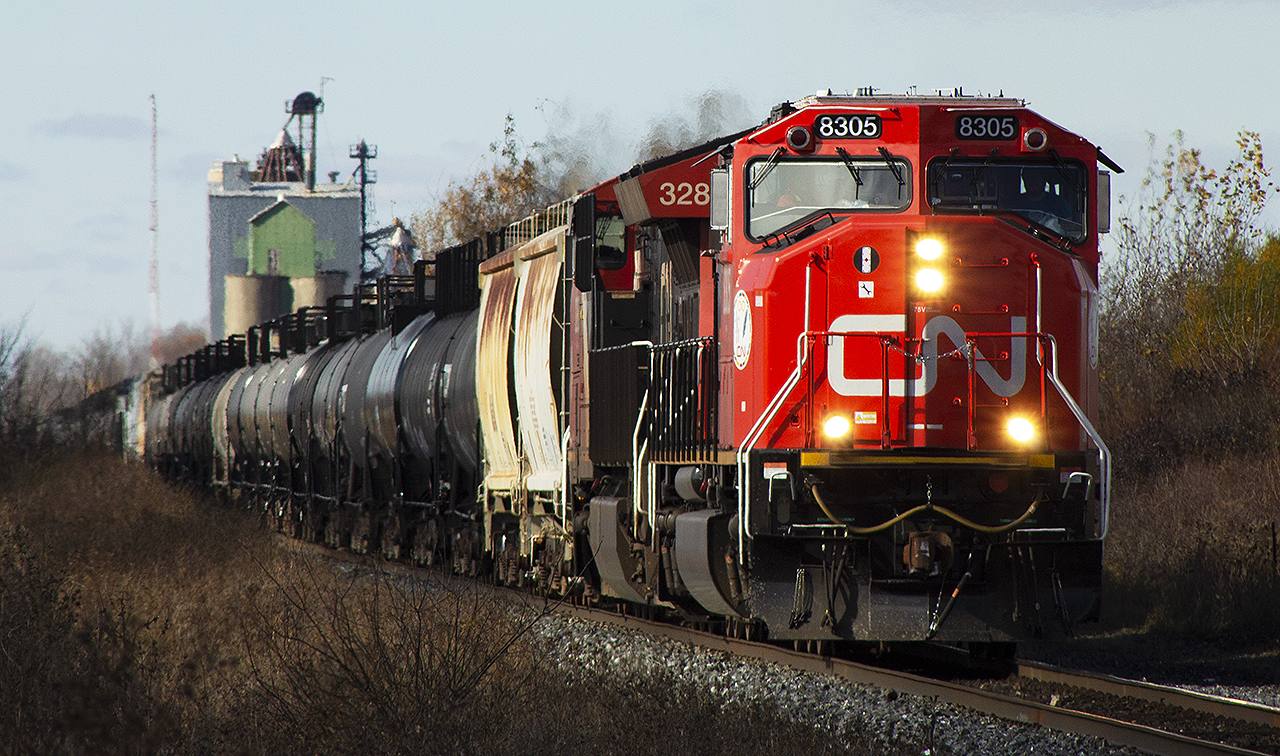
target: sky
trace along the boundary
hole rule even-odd
[[[256,159],[286,122],[285,103],[302,91],[322,92],[326,107],[318,126],[318,177],[336,169],[344,179],[356,168],[348,147],[362,139],[377,146],[376,224],[423,209],[449,185],[480,169],[510,113],[524,142],[560,135],[583,137],[605,177],[631,166],[643,135],[656,123],[691,113],[693,99],[710,90],[728,93],[754,123],[764,119],[773,104],[829,88],[841,93],[870,85],[887,92],[954,88],[1024,98],[1032,109],[1095,143],[1127,171],[1113,180],[1113,194],[1134,196],[1150,159],[1148,133],[1164,146],[1176,129],[1215,166],[1228,162],[1240,129],[1260,132],[1274,163],[1280,163],[1280,57],[1276,54],[1280,1],[986,0],[870,2],[648,1],[641,3],[399,0],[199,3],[51,0],[40,3],[4,3],[0,16],[0,328],[25,322],[25,334],[57,349],[73,351],[96,331],[130,322],[141,331],[150,325],[151,94],[157,102],[159,288],[163,329],[181,322],[208,327],[207,172],[215,159]],[[1263,220],[1280,228],[1276,201]]]

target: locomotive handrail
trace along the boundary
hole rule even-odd
[[[1111,454],[1101,436],[1057,375],[1057,350],[1056,339],[1051,333],[1031,332],[966,332],[966,346],[963,351],[969,356],[968,372],[971,385],[973,381],[974,339],[980,337],[1035,337],[1042,342],[1050,345],[1048,367],[1042,363],[1042,382],[1041,393],[1042,415],[1046,410],[1044,380],[1046,376],[1085,432],[1098,449],[1102,468],[1099,539],[1105,538],[1109,527],[1110,484],[1111,478]],[[883,344],[890,333],[814,331],[809,330],[806,322],[806,330],[797,336],[797,364],[791,375],[766,407],[748,433],[737,453],[739,514],[739,552],[745,552],[744,540],[750,538],[745,507],[748,474],[747,463],[750,453],[802,376],[810,356],[808,339],[854,336],[880,339]],[[887,378],[887,373],[882,375],[882,401],[888,401]],[[973,429],[973,400],[970,404],[969,436]],[[910,355],[918,360],[924,359],[917,355]]]
[[[653,418],[653,440],[650,446],[655,456],[663,461],[702,462],[712,461],[717,439],[715,402],[717,378],[714,364],[710,359],[714,339],[708,336],[653,345],[650,381],[655,391],[649,411]]]
[[[748,458],[752,448],[774,417],[786,398],[798,383],[808,360],[807,338],[809,333],[807,329],[797,337],[797,364],[791,375],[767,406],[748,433],[737,453],[738,484],[739,554],[740,563],[745,564],[745,541],[751,537],[747,525],[746,494],[748,471]]]
[[[1111,471],[1111,454],[1101,436],[1058,376],[1057,349],[1056,339],[1051,332],[966,332],[966,344],[972,344],[977,337],[1035,337],[1041,342],[1042,348],[1036,356],[1041,365],[1042,384],[1041,389],[1042,417],[1047,413],[1045,388],[1043,382],[1046,376],[1086,434],[1099,450],[1100,463],[1102,467],[1101,480],[1099,539],[1105,539],[1109,526],[1109,515]],[[974,373],[971,356],[969,365],[970,401],[969,433],[972,438],[974,423],[973,381]],[[1045,366],[1043,356],[1045,342],[1052,347],[1048,350],[1049,366]],[[970,349],[968,353],[973,354],[974,349]]]
[[[1045,388],[1045,379],[1046,371],[1040,356],[1044,353],[1046,341],[1052,345],[1056,365],[1056,342],[1051,340],[1050,335],[1042,332],[971,332],[965,331],[965,352],[967,356],[967,375],[968,403],[966,437],[968,449],[972,452],[976,447],[976,413],[977,407],[975,378],[976,374],[975,363],[979,361],[976,340],[980,338],[1006,337],[1011,339],[1020,338],[1035,337],[1039,343],[1037,358],[1041,365],[1040,396],[1040,414],[1043,421],[1047,416],[1047,394]],[[994,358],[981,358],[982,361],[992,362]]]
[[[1051,368],[1048,374],[1051,383],[1099,450],[1100,462],[1102,466],[1102,487],[1099,535],[1100,540],[1105,539],[1109,525],[1109,508],[1111,492],[1111,455],[1109,449],[1096,429],[1058,377],[1056,339],[1051,333],[1044,334],[1054,346],[1051,355]]]
[[[750,430],[736,454],[735,464],[737,469],[738,517],[739,536],[738,540],[739,564],[747,564],[745,542],[751,538],[748,525],[747,500],[748,462],[750,451],[791,391],[799,381],[809,357],[807,339],[810,329],[812,256],[805,267],[804,329],[797,338],[797,364],[791,375],[765,409]]]
[[[809,339],[834,335],[875,336],[880,339],[881,333],[875,333],[812,331],[808,328],[807,305],[806,307],[806,327],[797,337],[797,364],[791,375],[763,411],[745,438],[736,455],[736,465],[738,470],[739,542],[740,560],[745,560],[745,541],[751,537],[747,527],[746,494],[749,454],[802,376],[810,355],[808,345]],[[806,287],[806,306],[808,303],[808,287]],[[808,284],[808,272],[805,278]],[[887,390],[883,392],[887,398]]]
[[[649,365],[649,382],[642,399],[632,437],[632,484],[633,490],[632,513],[632,535],[636,530],[636,514],[642,505],[641,466],[641,459],[647,450],[648,438],[646,438],[642,449],[639,438],[646,414],[649,396],[653,381],[653,341],[637,340],[624,346],[631,347],[642,347],[648,349]],[[646,509],[651,528],[656,514],[656,503],[651,501]]]
[[[808,332],[805,336],[811,339],[824,339],[852,337],[871,338],[878,340],[881,346],[881,448],[888,449],[891,445],[891,431],[889,425],[889,400],[890,396],[888,370],[888,359],[890,348],[919,362],[923,362],[924,357],[907,353],[898,341],[899,331],[837,331],[823,330]]]
[[[590,350],[594,353],[634,348],[643,348],[647,351],[649,363],[649,379],[636,414],[636,421],[633,429],[631,454],[632,472],[631,490],[632,522],[632,533],[636,531],[637,515],[643,503],[643,489],[641,481],[642,460],[648,451],[648,437],[641,444],[640,435],[644,427],[649,405],[650,394],[653,389],[654,354],[655,344],[648,340],[636,340],[627,343]],[[645,510],[651,524],[656,514],[656,497],[651,497]]]
[[[1050,332],[966,332],[966,344],[973,344],[976,337],[1035,337],[1042,343],[1036,359],[1041,365],[1041,412],[1043,417],[1047,411],[1045,389],[1043,382],[1046,377],[1058,393],[1088,436],[1098,449],[1102,471],[1099,539],[1104,539],[1109,527],[1109,515],[1111,468],[1111,457],[1109,449],[1098,432],[1058,376],[1056,337]],[[970,396],[971,394],[969,432],[972,438],[974,404],[972,397],[974,387],[972,357],[969,370]],[[1043,346],[1047,343],[1052,347],[1048,350],[1049,366],[1045,366],[1043,356],[1045,352]]]

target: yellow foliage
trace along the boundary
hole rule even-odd
[[[1185,293],[1184,316],[1173,337],[1171,350],[1175,365],[1206,374],[1229,375],[1276,367],[1280,351],[1280,238],[1272,237],[1253,254],[1246,251],[1235,251],[1225,260],[1213,278],[1193,283]]]

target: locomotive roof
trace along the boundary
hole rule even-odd
[[[795,110],[816,106],[837,106],[871,108],[898,105],[921,105],[972,106],[987,108],[1026,108],[1026,100],[1001,96],[964,95],[961,88],[950,94],[917,95],[912,93],[892,94],[878,94],[859,89],[858,94],[835,94],[829,90],[825,93],[804,96],[793,102],[782,103],[774,108],[774,113],[765,122],[742,131],[718,137],[707,142],[637,164],[605,184],[621,181],[680,162],[694,156],[708,153],[725,144],[731,143],[764,127]]]
[[[692,157],[709,153],[722,146],[736,141],[758,129],[759,125],[747,129],[715,138],[699,145],[683,149],[676,152],[649,160],[635,165],[618,176],[616,180],[621,181],[686,160]]]
[[[985,108],[1026,108],[1026,101],[1018,98],[999,96],[965,95],[959,89],[950,94],[942,94],[920,95],[912,93],[892,94],[869,94],[862,92],[855,95],[845,94],[835,94],[830,92],[804,96],[792,103],[792,107],[799,109],[816,106],[838,106],[871,108],[889,105],[910,105],[975,106]]]

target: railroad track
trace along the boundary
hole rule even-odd
[[[596,609],[565,606],[560,610],[739,656],[786,665],[799,670],[827,674],[889,690],[931,698],[1014,721],[1033,723],[1076,734],[1100,737],[1113,744],[1131,746],[1156,754],[1175,756],[1280,754],[1280,709],[1156,685],[1030,663],[1017,663],[1017,693],[1006,692],[1008,686],[981,687],[977,684],[940,680],[909,672],[891,670],[854,661],[796,651],[766,643],[751,642]],[[1083,697],[1088,708],[1146,714],[1119,718],[1072,706]],[[1089,691],[1096,695],[1082,697],[1072,691]],[[1156,706],[1136,706],[1125,701],[1139,701]],[[1025,694],[1028,688],[1036,688],[1036,697]],[[1040,685],[1025,685],[1026,680]]]
[[[1008,677],[960,681],[943,679],[832,656],[803,652],[768,643],[750,641],[599,608],[565,603],[552,603],[552,610],[591,621],[606,623],[716,651],[852,681],[902,693],[931,698],[971,710],[1019,722],[1039,724],[1062,732],[1099,737],[1115,745],[1131,746],[1150,753],[1173,756],[1280,754],[1280,709],[1160,685],[1071,670],[1038,663],[1016,662]],[[320,551],[331,559],[373,567],[374,559],[286,539],[294,548]],[[420,570],[406,565],[380,563],[386,570],[411,574]]]

